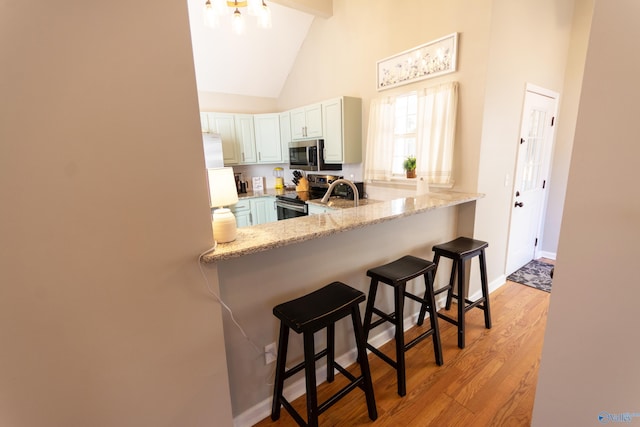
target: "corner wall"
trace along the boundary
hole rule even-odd
[[[185,426],[232,425],[220,307],[206,292],[198,267],[197,255],[213,244],[186,2],[161,0],[154,2],[32,2],[4,1],[0,3],[0,201],[0,426]]]
[[[640,147],[637,143],[639,129],[637,101],[640,96],[640,85],[637,80],[640,70],[640,57],[634,54],[640,34],[640,9],[636,0],[599,1],[595,3],[573,150],[552,295],[533,414],[533,426],[569,425],[594,426],[613,422],[607,414],[639,413],[640,388],[638,316],[637,302],[640,298],[637,276],[640,206],[637,185],[637,160],[640,156]],[[628,423],[638,424],[639,417],[632,417]]]

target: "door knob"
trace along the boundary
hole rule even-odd
[[[523,203],[521,202],[515,202],[515,207],[523,207]]]

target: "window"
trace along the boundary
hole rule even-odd
[[[375,99],[371,102],[364,172],[365,180],[383,180],[387,181],[404,174],[402,163],[407,156],[415,155],[417,162],[417,175],[426,178],[429,184],[452,185],[453,144],[454,146],[458,85],[456,81],[428,87],[410,93]]]
[[[407,156],[416,156],[417,105],[417,94],[414,92],[408,94],[397,96],[395,104],[395,118],[394,137],[393,152],[392,175],[404,175],[403,163]]]

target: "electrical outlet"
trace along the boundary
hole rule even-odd
[[[265,364],[269,364],[275,362],[277,355],[277,349],[276,344],[275,342],[265,346],[264,350],[265,354]]]

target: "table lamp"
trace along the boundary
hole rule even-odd
[[[223,207],[232,205],[238,202],[237,188],[233,171],[231,167],[218,168],[208,169],[208,175],[211,207],[216,208],[213,213],[213,229],[214,239],[219,243],[223,243],[230,242],[236,239],[236,232],[237,228],[235,216],[228,208]]]

